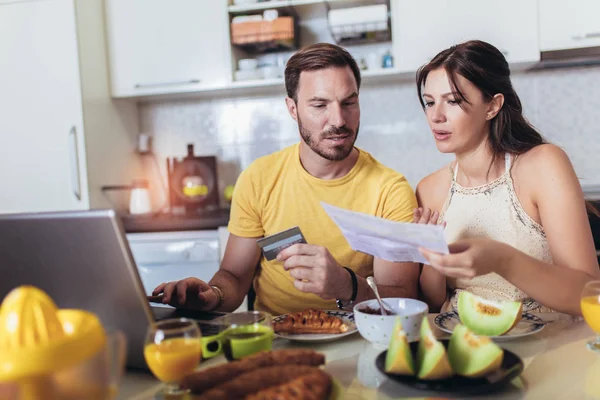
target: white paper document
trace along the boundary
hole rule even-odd
[[[417,249],[421,247],[447,255],[449,251],[442,226],[399,222],[392,221],[366,214],[347,210],[321,202],[324,209],[340,229],[353,250],[362,252],[386,260],[394,262],[411,262],[428,263]]]

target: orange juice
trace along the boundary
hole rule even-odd
[[[588,296],[581,299],[581,308],[583,316],[587,323],[596,333],[600,333],[600,296],[596,295]]]
[[[171,339],[167,339],[158,344],[154,343],[147,344],[144,349],[145,359],[150,369],[159,380],[166,383],[173,383],[178,382],[189,373],[193,371],[199,364],[201,359],[201,341],[197,338],[175,338]]]

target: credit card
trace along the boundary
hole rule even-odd
[[[264,256],[268,261],[274,260],[279,252],[292,245],[298,243],[307,243],[298,226],[280,232],[257,240],[257,244],[262,250]]]

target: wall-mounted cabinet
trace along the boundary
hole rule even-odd
[[[332,30],[328,17],[330,11],[372,5],[385,5],[386,36],[363,35],[366,40],[346,41],[341,42],[363,63],[365,82],[398,73],[394,68],[379,68],[379,61],[386,52],[391,54],[391,38],[389,16],[389,0],[276,0],[237,5],[231,0],[179,0],[175,2],[167,0],[104,0],[113,97],[121,98],[167,98],[185,95],[209,95],[237,92],[247,93],[262,88],[283,88],[283,71],[285,63],[297,48],[316,42],[334,42],[343,36]],[[254,46],[244,43],[236,43],[239,36],[233,37],[231,23],[238,17],[263,15],[266,9],[275,11],[278,17],[291,17],[293,21],[293,38],[277,36],[272,41],[277,46],[268,46],[264,42]],[[239,59],[256,58],[256,75],[238,73]]]
[[[201,1],[195,0],[106,0],[107,33],[113,97],[132,97],[152,94],[197,91],[225,86],[231,81],[229,33],[229,25],[226,0]]]
[[[551,51],[584,48],[598,46],[600,46],[600,2],[597,0],[573,0],[567,3],[563,0],[542,0],[539,2],[540,42],[541,51]]]
[[[540,23],[543,43],[550,39],[543,36],[554,13],[568,12],[578,7],[565,6],[561,0],[509,0],[493,3],[476,0],[438,0],[435,5],[419,0],[294,0],[246,1],[221,0],[202,1],[198,0],[105,0],[113,96],[147,99],[167,96],[245,93],[282,87],[284,66],[296,49],[315,42],[338,43],[347,48],[361,64],[366,84],[374,77],[413,78],[416,70],[440,51],[454,44],[471,39],[480,39],[492,43],[504,53],[512,68],[523,68],[540,61]],[[377,13],[358,12],[358,20],[345,26],[331,15],[364,6],[386,6],[384,29],[370,27],[361,32],[369,18],[379,18]],[[591,0],[576,0],[586,7],[581,13],[590,21],[580,34],[586,43],[593,44],[598,30],[596,20],[590,17],[598,6]],[[270,23],[273,18],[280,18],[280,24]],[[359,33],[353,36],[352,26]],[[254,59],[250,62],[239,62],[246,59]],[[385,64],[384,59],[394,61]]]
[[[22,2],[0,4],[0,51],[3,61],[0,65],[0,108],[4,111],[0,123],[1,146],[0,153],[4,167],[0,171],[0,180],[3,186],[0,198],[0,213],[79,209],[88,209],[86,162],[76,36],[73,5],[71,0],[54,0],[50,1]]]
[[[0,157],[3,166],[0,170],[0,213],[58,211],[106,207],[111,205],[101,193],[100,186],[112,183],[123,183],[132,178],[130,166],[135,163],[132,154],[133,138],[137,131],[136,123],[132,122],[133,135],[129,136],[123,125],[137,120],[135,112],[130,113],[127,105],[117,110],[107,90],[107,74],[101,0],[30,0],[26,1],[0,2],[0,108],[3,112],[0,121]]]
[[[477,0],[438,0],[435,5],[419,0],[392,0],[392,11],[394,52],[397,68],[402,72],[413,72],[433,58],[438,52],[455,44],[472,39],[479,39],[492,43],[503,52],[510,64],[527,64],[539,61],[540,56],[538,40],[537,6],[538,2],[534,0],[507,0],[500,2],[484,2]]]

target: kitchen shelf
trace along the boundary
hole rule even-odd
[[[280,78],[276,78],[274,79],[263,79],[240,81],[235,81],[230,84],[229,89],[242,91],[245,89],[259,88],[263,87],[266,88],[280,86],[284,86],[284,80]]]
[[[274,0],[257,3],[235,5],[231,5],[228,9],[230,14],[241,14],[254,11],[260,11],[268,9],[273,9],[304,6],[307,5],[331,3],[346,3],[353,4],[357,2],[357,0]]]
[[[284,85],[284,78],[276,78],[274,79],[262,79],[232,82],[230,86],[231,89],[238,89],[262,87],[271,87],[280,85]],[[362,81],[370,81],[382,77],[386,77],[399,76],[400,74],[399,70],[392,68],[380,68],[382,69],[366,70],[361,71],[361,75]]]
[[[241,81],[235,81],[225,86],[205,88],[191,87],[187,88],[183,87],[176,92],[171,92],[167,93],[161,92],[149,93],[130,98],[145,102],[149,102],[169,100],[176,100],[190,98],[219,97],[238,97],[243,96],[272,94],[275,93],[285,96],[284,85],[284,78],[277,78],[275,79],[265,79]],[[363,87],[371,83],[394,80],[394,82],[414,80],[414,73],[403,73],[394,68],[370,70],[361,71]]]
[[[387,42],[391,42],[391,30],[389,26],[389,23],[385,25],[385,29],[380,29],[380,27],[375,27],[373,23],[365,23],[363,24],[353,24],[338,26],[332,28],[328,23],[328,26],[332,36],[337,44],[343,46],[348,46],[360,44],[376,43]]]
[[[585,196],[588,200],[600,201],[600,183],[596,181],[597,182],[591,182],[583,180],[580,180],[581,186]]]

